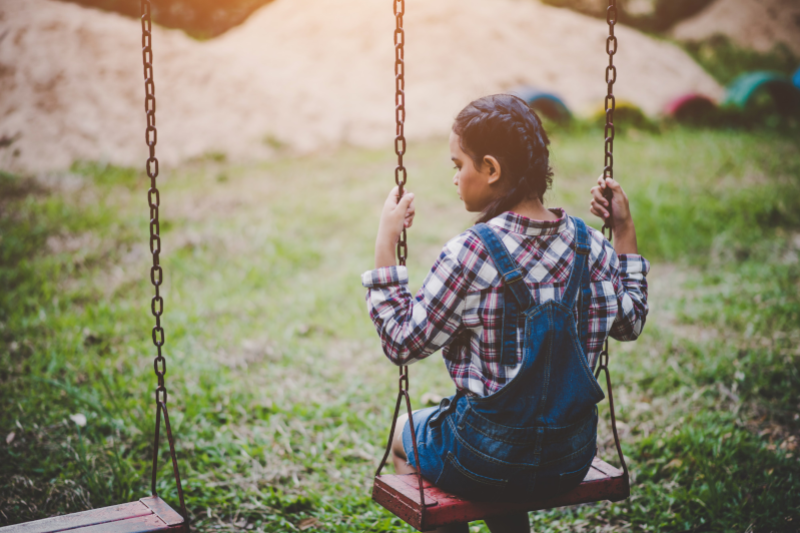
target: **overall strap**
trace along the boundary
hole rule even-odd
[[[517,333],[520,311],[529,309],[533,304],[533,298],[524,281],[524,275],[521,269],[496,234],[487,224],[482,223],[471,228],[484,244],[503,281],[504,293],[504,303],[502,333],[502,345],[500,357],[501,364],[505,366],[516,366],[517,350]]]
[[[587,270],[588,258],[591,250],[589,240],[588,231],[585,224],[581,219],[574,217],[570,217],[576,227],[575,250],[576,251],[575,258],[566,289],[561,299],[562,304],[570,307],[574,307],[578,295],[578,291],[582,284],[584,275],[584,270]]]
[[[588,260],[591,248],[587,227],[582,219],[570,217],[576,228],[575,248],[576,252],[572,270],[562,301],[566,304],[572,306],[577,296],[578,318],[578,332],[581,345],[588,355],[588,319],[591,300],[591,284],[589,262]]]

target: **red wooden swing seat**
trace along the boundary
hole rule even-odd
[[[493,516],[522,511],[526,512],[607,500],[612,501],[621,501],[629,496],[629,483],[623,471],[595,457],[591,468],[582,483],[570,492],[549,499],[518,502],[513,503],[472,501],[466,500],[445,492],[423,479],[423,484],[425,507],[424,514],[420,501],[418,474],[394,475],[380,475],[375,478],[372,495],[374,500],[419,531],[434,529],[449,524],[464,523]]]
[[[0,528],[1,533],[52,533],[66,531],[78,533],[137,533],[167,531],[175,533],[188,533],[188,529],[182,516],[157,496],[150,496],[134,502],[66,515]]]

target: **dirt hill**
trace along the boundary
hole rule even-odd
[[[393,25],[391,3],[372,0],[277,0],[255,13],[245,24],[212,41],[197,42],[176,31],[157,28],[154,36],[159,155],[166,165],[214,151],[236,158],[267,157],[279,144],[303,152],[344,143],[375,147],[390,143],[394,130]],[[104,160],[123,165],[141,165],[145,157],[142,66],[139,22],[121,16],[49,0],[2,0],[0,14],[0,138],[14,143],[0,150],[0,168],[30,171],[65,168],[77,159]],[[413,139],[446,134],[457,111],[476,96],[509,90],[523,83],[558,93],[575,112],[587,113],[603,105],[606,23],[579,14],[535,3],[510,0],[407,0],[407,134]],[[671,98],[693,90],[719,98],[723,90],[679,48],[619,26],[617,98],[635,103],[648,113],[656,115]]]
[[[702,40],[716,34],[726,35],[741,46],[763,52],[769,52],[778,42],[786,45],[795,55],[800,56],[800,0],[716,0],[714,3],[694,17],[679,24],[671,31],[674,37],[683,40]]]

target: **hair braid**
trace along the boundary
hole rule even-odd
[[[549,140],[539,118],[522,99],[509,95],[492,95],[475,100],[461,111],[454,122],[453,131],[460,136],[462,149],[472,158],[476,168],[481,168],[485,155],[491,155],[497,159],[503,170],[503,175],[506,179],[507,188],[503,195],[491,202],[481,215],[478,221],[486,221],[513,207],[525,199],[536,198],[542,201],[546,191],[552,184],[552,171],[549,165]]]

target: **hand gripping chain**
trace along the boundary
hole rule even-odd
[[[160,290],[163,279],[163,273],[159,259],[161,248],[159,214],[160,197],[156,182],[159,171],[159,165],[155,153],[157,140],[156,117],[156,104],[153,67],[151,5],[150,0],[141,0],[142,52],[144,70],[146,126],[145,140],[149,150],[149,156],[146,162],[146,170],[151,183],[148,192],[148,202],[150,210],[150,234],[149,241],[152,258],[152,266],[150,272],[150,279],[154,289],[154,296],[151,301],[151,311],[155,319],[155,326],[152,330],[152,339],[156,349],[157,355],[154,361],[154,368],[157,379],[157,387],[155,395],[156,405],[156,423],[154,440],[151,485],[152,495],[156,496],[156,481],[158,461],[159,438],[162,412],[169,444],[171,458],[182,514],[188,524],[188,515],[186,510],[167,408],[167,390],[165,385],[166,361],[162,353],[165,337],[161,321],[164,305]]]

